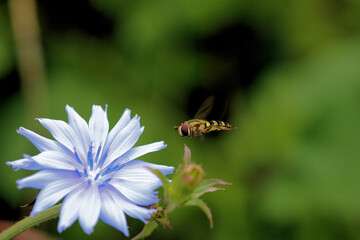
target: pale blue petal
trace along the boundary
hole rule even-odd
[[[148,167],[159,170],[165,175],[171,174],[174,168],[166,166],[154,164],[147,163],[139,160],[134,160],[129,162],[117,173],[109,184],[113,186],[119,191],[126,197],[130,200],[137,204],[142,205],[150,205],[158,201],[157,197],[154,193],[154,190],[163,185],[159,178],[148,169]]]
[[[142,133],[144,129],[144,127],[140,128],[140,124],[139,119],[138,117],[134,117],[129,123],[115,138],[108,150],[108,154],[107,158],[106,163],[107,164],[111,162],[120,156],[128,151],[137,141]]]
[[[22,135],[24,136],[33,143],[33,144],[40,152],[49,150],[58,151],[69,152],[69,150],[61,144],[58,142],[51,139],[46,138],[32,131],[22,127],[20,127],[17,132]]]
[[[49,168],[67,170],[75,170],[77,166],[78,167],[81,165],[74,159],[69,157],[68,155],[61,152],[51,151],[46,151],[32,157],[33,160],[43,168]]]
[[[87,187],[83,193],[83,198],[81,199],[81,203],[79,211],[79,222],[85,233],[89,234],[93,232],[95,226],[99,218],[100,214],[101,207],[101,203],[98,186],[91,185]]]
[[[124,233],[127,237],[129,236],[129,232],[125,215],[122,208],[118,207],[122,203],[117,203],[114,199],[109,192],[113,190],[107,187],[105,187],[100,189],[101,203],[102,201],[100,218],[107,224],[114,227],[115,228]]]
[[[109,133],[105,144],[104,149],[107,149],[112,143],[115,138],[131,120],[130,116],[131,112],[129,109],[125,109],[125,110],[118,122],[116,124]]]
[[[38,195],[34,206],[31,213],[30,212],[30,216],[34,216],[40,212],[41,212],[51,207],[61,200],[63,197],[76,188],[81,184],[81,178],[73,178],[71,179],[64,179],[52,182],[52,183],[47,185],[46,187],[42,189]]]
[[[87,122],[71,107],[67,105],[66,105],[65,109],[66,109],[68,116],[68,120],[69,124],[74,131],[78,137],[81,143],[81,145],[85,152],[88,151],[91,142],[90,137],[89,128]]]
[[[158,177],[142,164],[143,162],[139,160],[133,160],[129,162],[123,167],[114,175],[113,181],[118,180],[124,180],[134,182],[141,184],[145,184],[150,187],[150,186],[154,186],[159,184],[161,182]]]
[[[81,146],[81,142],[76,134],[70,125],[65,122],[60,120],[55,120],[42,118],[37,120],[51,133],[54,138],[66,147],[71,151],[72,151],[73,153],[75,148],[78,153],[81,159],[86,159],[87,154],[87,150],[83,149]]]
[[[104,111],[101,106],[95,105],[93,105],[92,112],[92,114],[89,121],[89,125],[90,135],[93,146],[95,153],[100,145],[104,145],[108,134],[109,128],[109,124],[106,110]]]
[[[19,189],[25,188],[29,188],[42,189],[47,185],[53,183],[54,181],[58,181],[67,178],[71,179],[74,178],[79,178],[79,176],[73,171],[62,170],[48,169],[44,169],[34,174],[16,181]]]
[[[154,187],[152,186],[148,186],[151,184],[144,182],[144,185],[142,181],[132,182],[124,180],[114,179],[108,184],[111,185],[124,195],[125,197],[134,203],[139,205],[148,206],[158,202],[158,199],[153,190],[161,186],[161,181],[159,180],[157,181],[158,185]]]
[[[165,145],[164,142],[165,141],[161,141],[157,142],[132,148],[124,154],[120,156],[121,157],[117,160],[118,162],[119,163],[124,164],[125,162],[130,161],[148,153],[158,151],[163,149],[167,147],[166,143]]]
[[[20,169],[33,170],[37,170],[42,169],[42,166],[40,165],[31,158],[31,156],[25,155],[23,156],[26,158],[13,161],[9,162],[11,161],[6,162],[7,165],[13,167],[14,170],[16,171]]]
[[[149,209],[142,207],[139,206],[129,202],[125,202],[127,203],[125,205],[123,201],[124,207],[124,212],[128,215],[133,218],[136,218],[140,220],[146,224],[153,214],[157,212],[155,209]]]
[[[115,189],[109,186],[107,189],[107,193],[109,193],[116,204],[117,204],[118,208],[122,209],[125,213],[131,217],[138,219],[144,222],[145,223],[147,223],[147,219],[150,219],[152,214],[156,212],[156,210],[154,209],[148,209],[137,205],[130,201],[122,195],[122,193]]]
[[[165,175],[172,174],[174,169],[174,167],[170,166],[155,164],[146,162],[139,160],[133,160],[129,162],[120,170],[121,174],[129,174],[133,174],[132,169],[136,173],[137,171],[141,171],[141,173],[143,169],[150,168],[158,170],[163,174]],[[155,176],[154,174],[147,170],[146,172],[150,172],[151,174]],[[136,175],[132,176],[136,178]],[[131,175],[129,175],[130,178]]]
[[[76,188],[70,193],[66,196],[63,202],[61,207],[59,219],[58,226],[57,228],[59,233],[61,233],[66,229],[69,227],[78,219],[79,215],[79,210],[82,203],[83,197],[83,193],[82,189],[78,188]]]
[[[175,168],[162,165],[153,164],[145,162],[138,160],[133,160],[127,163],[126,163],[124,167],[116,173],[111,183],[114,184],[118,181],[125,180],[131,182],[135,184],[134,186],[121,186],[124,187],[129,187],[135,190],[137,185],[142,188],[147,188],[152,191],[163,185],[159,178],[147,168],[157,169],[165,175],[171,174]],[[143,191],[139,189],[138,191]]]

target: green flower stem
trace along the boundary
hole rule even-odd
[[[27,217],[19,221],[7,229],[0,233],[0,240],[6,240],[11,239],[30,228],[35,226],[43,222],[47,221],[51,219],[58,218],[60,213],[61,204],[58,204],[40,213],[33,217]]]

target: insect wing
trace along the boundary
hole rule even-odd
[[[213,94],[212,96],[208,97],[202,104],[199,109],[196,113],[195,115],[195,119],[206,119],[206,118],[209,114],[211,111],[214,104],[214,100],[215,98]]]

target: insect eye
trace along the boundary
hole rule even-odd
[[[181,132],[183,136],[188,136],[188,126],[185,122],[184,124],[182,124],[181,128]]]

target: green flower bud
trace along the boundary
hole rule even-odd
[[[200,165],[194,164],[189,164],[182,169],[177,176],[172,182],[169,187],[169,193],[168,191],[171,206],[175,207],[180,206],[190,199],[194,191],[204,178],[204,171]]]
[[[193,191],[199,184],[203,179],[204,177],[204,171],[200,165],[195,164],[191,164],[185,167],[180,175],[180,178],[183,183],[184,187],[186,187],[187,190],[193,192]]]

